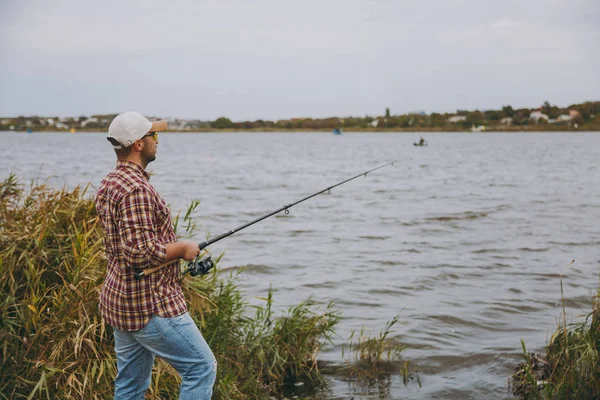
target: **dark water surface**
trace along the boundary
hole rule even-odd
[[[324,133],[232,133],[186,134],[161,134],[157,159],[149,168],[153,183],[175,210],[184,210],[194,198],[202,201],[197,215],[203,231],[217,235],[351,176],[398,158],[399,163],[358,179],[292,208],[290,215],[273,217],[212,246],[213,255],[225,250],[222,269],[246,268],[239,281],[253,304],[273,285],[278,310],[312,297],[323,305],[333,299],[343,314],[335,344],[320,354],[324,360],[341,361],[340,347],[353,329],[367,328],[375,335],[397,314],[401,320],[391,335],[408,347],[401,355],[419,368],[421,388],[413,381],[405,387],[399,374],[392,376],[385,397],[372,388],[369,394],[340,381],[332,381],[331,398],[510,398],[506,380],[520,359],[520,338],[534,351],[541,349],[554,331],[561,312],[560,275],[563,279],[568,318],[574,319],[591,311],[591,297],[599,286],[600,247],[600,133],[425,133],[429,147],[412,147],[419,134],[371,133],[345,133],[339,137]],[[114,155],[103,133],[0,133],[0,179],[16,172],[22,182],[48,179],[53,187],[97,184],[114,165]]]

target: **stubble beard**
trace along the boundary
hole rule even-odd
[[[155,153],[149,153],[145,150],[147,149],[145,147],[141,154],[142,158],[142,162],[143,162],[145,166],[156,159],[156,148],[154,152]]]

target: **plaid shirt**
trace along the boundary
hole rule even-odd
[[[144,327],[149,321],[153,314],[163,317],[175,317],[187,311],[185,300],[179,280],[179,262],[175,261],[170,265],[139,280],[134,279],[135,269],[155,267],[166,261],[166,244],[176,241],[170,213],[166,203],[149,182],[149,177],[141,166],[131,162],[119,161],[116,167],[101,183],[96,200],[96,209],[105,234],[104,241],[108,262],[107,275],[101,291],[99,305],[100,314],[107,323],[117,329],[125,331],[135,331]]]

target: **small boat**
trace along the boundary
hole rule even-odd
[[[335,128],[333,132],[334,134],[335,135],[340,135],[344,132],[342,130],[336,128],[336,130]]]
[[[425,141],[422,137],[419,142],[413,142],[413,145],[419,147],[426,147],[428,145],[427,141]]]
[[[30,128],[29,129],[28,128],[26,132],[30,134],[34,131]]]

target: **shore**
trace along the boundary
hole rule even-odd
[[[600,124],[596,125],[589,124],[578,128],[563,125],[551,126],[496,126],[488,128],[484,130],[475,132],[470,129],[428,128],[343,128],[341,132],[366,132],[375,133],[379,132],[396,133],[441,133],[446,132],[450,133],[457,132],[482,133],[491,132],[512,132],[516,133],[539,132],[600,132]],[[172,130],[168,130],[165,132],[190,133],[208,133],[231,132],[245,132],[249,133],[270,132],[287,132],[291,133],[300,132],[318,132],[331,133],[334,129],[291,129],[269,128],[241,129],[227,128],[229,129],[202,128],[200,129]],[[78,129],[74,132],[70,132],[65,130],[47,129],[34,129],[31,133],[40,132],[83,133],[106,132],[106,129]],[[15,132],[28,133],[27,131],[19,130],[6,130],[1,132]]]

